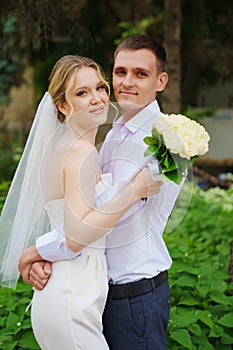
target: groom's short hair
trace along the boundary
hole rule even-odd
[[[150,36],[146,35],[132,35],[123,40],[117,47],[114,53],[114,60],[119,52],[123,50],[130,50],[134,51],[142,49],[147,49],[151,51],[156,57],[157,61],[160,63],[160,67],[157,67],[162,71],[166,70],[165,69],[166,57],[166,53],[165,49],[157,40]]]

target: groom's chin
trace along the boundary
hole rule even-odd
[[[118,101],[118,103],[121,109],[124,110],[136,110],[134,111],[140,110],[144,107],[137,104],[131,103],[127,101]]]

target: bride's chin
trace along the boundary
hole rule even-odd
[[[107,116],[105,115],[100,116],[96,117],[95,121],[97,126],[99,126],[105,124],[107,121]]]
[[[102,125],[106,123],[107,121],[107,117],[104,117],[101,122],[100,125]]]

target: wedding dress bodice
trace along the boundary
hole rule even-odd
[[[50,221],[51,229],[52,231],[54,228],[58,229],[64,236],[64,200],[62,197],[61,199],[51,200],[46,203],[46,208]],[[110,173],[105,173],[107,174],[102,174],[101,177],[100,181],[96,184],[95,189],[95,203],[97,200],[98,196],[99,196],[107,189],[112,185],[112,174]],[[100,239],[95,242],[94,242],[84,249],[89,250],[93,248],[96,250],[96,248],[105,249],[105,244],[106,238],[105,236]]]

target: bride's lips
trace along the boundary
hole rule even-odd
[[[101,106],[93,108],[89,110],[89,113],[97,114],[101,114],[104,110],[106,105],[101,105]]]

